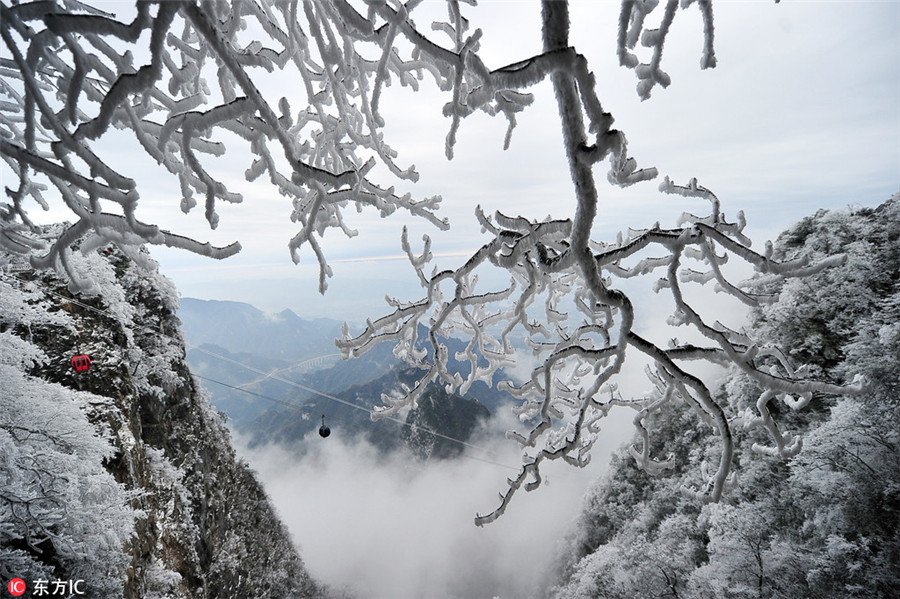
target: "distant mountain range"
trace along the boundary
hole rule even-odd
[[[182,298],[179,313],[188,347],[187,360],[193,373],[199,376],[217,409],[226,413],[235,429],[250,436],[252,445],[272,443],[287,444],[301,450],[305,437],[320,426],[323,414],[334,432],[349,438],[363,437],[386,452],[405,444],[422,457],[450,457],[460,452],[462,446],[425,432],[430,430],[465,442],[477,427],[489,418],[492,411],[515,400],[510,395],[477,382],[465,398],[448,394],[437,384],[428,389],[418,408],[406,414],[406,427],[392,420],[371,421],[370,411],[381,402],[382,394],[398,390],[402,384],[412,385],[420,372],[394,358],[391,344],[380,344],[361,357],[343,362],[333,343],[340,334],[340,322],[326,319],[304,320],[288,309],[271,316],[246,303]],[[464,349],[464,342],[452,339],[447,342],[451,355]]]
[[[215,407],[228,415],[234,427],[242,431],[261,414],[274,406],[298,406],[315,394],[297,385],[328,393],[341,391],[355,384],[366,383],[379,377],[399,363],[387,345],[377,346],[366,355],[352,361],[342,361],[333,341],[340,335],[341,322],[327,319],[304,320],[288,309],[272,316],[246,303],[182,298],[178,313],[188,346],[187,359],[192,372],[201,377]]]
[[[249,304],[231,301],[203,300],[181,297],[178,315],[182,320],[184,334],[191,344],[208,344],[218,346],[232,353],[245,353],[288,364],[293,364],[325,356],[335,356],[339,353],[333,341],[340,335],[341,322],[329,319],[304,320],[288,308],[277,314],[267,314]]]

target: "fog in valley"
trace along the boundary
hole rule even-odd
[[[604,427],[605,434],[594,447],[592,463],[583,471],[559,462],[547,464],[544,484],[532,494],[521,489],[501,519],[480,529],[472,523],[476,513],[486,513],[497,507],[497,493],[506,490],[505,478],[516,473],[498,464],[516,466],[522,460],[519,445],[502,437],[502,431],[515,425],[507,409],[490,421],[496,427],[489,440],[482,436],[471,444],[488,450],[485,454],[469,448],[459,459],[420,462],[398,451],[384,458],[367,443],[348,441],[335,434],[326,439],[308,438],[312,450],[301,458],[285,449],[271,446],[251,450],[237,437],[241,453],[258,473],[313,576],[334,589],[361,597],[487,597],[522,598],[540,595],[551,574],[557,546],[574,523],[585,491],[604,471],[611,452],[632,434],[631,415],[625,411],[611,414]]]

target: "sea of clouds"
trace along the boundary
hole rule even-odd
[[[539,596],[550,581],[558,548],[575,523],[585,491],[605,470],[611,452],[632,434],[630,412],[610,416],[603,436],[594,447],[592,463],[583,470],[553,462],[543,469],[545,483],[533,493],[520,490],[501,519],[480,529],[473,524],[476,513],[487,514],[498,504],[498,493],[507,490],[506,477],[514,475],[522,457],[518,445],[495,434],[512,422],[493,422],[494,429],[471,443],[487,451],[467,449],[462,458],[422,463],[400,452],[385,457],[365,442],[344,440],[337,432],[326,439],[309,439],[312,450],[301,457],[276,445],[241,452],[260,476],[282,519],[290,530],[311,575],[336,591],[367,598],[523,598]]]

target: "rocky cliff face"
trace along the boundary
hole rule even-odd
[[[254,474],[235,455],[220,416],[211,408],[188,371],[176,308],[177,294],[145,253],[97,248],[71,254],[71,268],[92,282],[90,292],[74,295],[54,272],[33,272],[23,260],[0,254],[0,388],[0,576],[26,580],[84,580],[82,589],[94,597],[289,597],[321,596]],[[92,368],[77,373],[71,364],[72,356],[89,355]]]

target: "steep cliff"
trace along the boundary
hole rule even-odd
[[[66,282],[50,271],[36,272],[15,256],[0,255],[0,477],[0,577],[26,580],[84,580],[82,588],[91,597],[300,597],[322,595],[322,590],[313,582],[254,474],[235,455],[221,417],[211,408],[187,369],[174,289],[144,252],[86,247],[70,256],[71,269],[94,282],[88,292],[73,295]],[[78,372],[70,362],[74,355],[90,356],[91,369]]]

